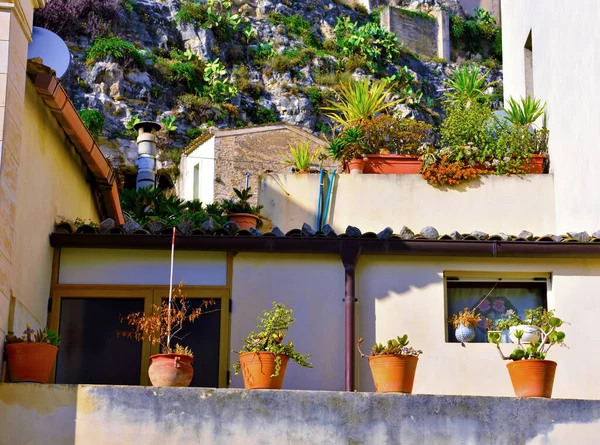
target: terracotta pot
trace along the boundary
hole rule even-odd
[[[362,174],[364,170],[365,164],[365,163],[364,159],[353,159],[346,163],[346,172],[350,173],[351,174]]]
[[[12,382],[27,382],[48,383],[56,360],[58,347],[44,343],[23,342],[6,344],[6,348],[8,357],[8,373]]]
[[[365,163],[364,172],[366,174],[420,174],[421,165],[420,156],[416,155],[394,154],[369,154],[365,156],[367,159]]]
[[[533,154],[530,158],[528,163],[523,166],[523,174],[542,174],[544,171],[544,163],[547,157],[547,154]],[[487,167],[482,163],[476,163],[473,167],[484,172],[488,172],[492,173],[496,170],[493,166]]]
[[[555,373],[557,365],[557,362],[546,360],[518,360],[507,364],[508,370],[516,397],[521,398],[540,397],[551,398]]]
[[[289,356],[279,354],[281,361],[280,373],[276,376],[272,377],[275,372],[275,355],[269,352],[260,352],[256,353],[250,352],[239,354],[239,359],[242,371],[245,389],[281,389]]]
[[[412,392],[418,357],[406,355],[397,356],[389,354],[369,357],[369,363],[377,392],[398,392],[411,394]]]
[[[186,387],[190,384],[194,374],[192,365],[193,357],[181,354],[158,354],[150,357],[150,365],[148,371],[149,378],[153,386]]]
[[[257,223],[259,219],[256,215],[252,214],[242,213],[229,213],[227,216],[228,221],[231,221],[236,223],[240,229],[244,230],[248,230],[251,228],[256,228]]]

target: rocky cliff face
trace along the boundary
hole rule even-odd
[[[408,100],[395,110],[402,115],[437,123],[443,114],[439,99],[443,91],[443,83],[453,66],[435,61],[423,61],[403,52],[392,62],[381,64],[376,71],[369,69],[361,57],[341,54],[335,43],[334,29],[339,18],[347,17],[358,26],[374,19],[339,2],[327,0],[288,0],[277,2],[266,0],[234,0],[229,7],[227,0],[208,0],[224,21],[239,16],[240,22],[236,27],[202,25],[201,20],[212,20],[206,14],[206,4],[183,0],[52,0],[36,18],[36,24],[58,32],[67,42],[73,54],[73,64],[63,80],[77,108],[98,110],[104,117],[104,126],[99,143],[114,164],[132,165],[136,157],[136,148],[132,133],[126,129],[135,119],[159,121],[174,118],[172,131],[165,131],[161,140],[162,160],[167,164],[177,161],[181,149],[208,127],[236,127],[273,121],[284,121],[323,135],[330,131],[330,120],[319,110],[333,94],[336,85],[350,78],[384,78],[394,76],[401,81]],[[123,58],[111,53],[103,57],[90,57],[91,48],[104,37],[113,36],[134,46],[135,54]],[[215,81],[234,87],[234,91],[224,93],[207,80],[207,66],[218,59],[222,70],[214,76]],[[438,3],[453,11],[461,12],[456,0],[408,2],[412,8],[428,8]],[[198,12],[202,4],[205,10],[193,20],[181,20],[182,9]]]

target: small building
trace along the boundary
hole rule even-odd
[[[217,199],[231,197],[233,187],[241,188],[245,186],[246,174],[250,173],[249,184],[253,190],[258,190],[258,176],[262,174],[279,173],[290,169],[283,164],[284,155],[289,153],[289,147],[307,142],[312,152],[325,149],[328,145],[326,141],[298,127],[283,123],[229,130],[219,130],[205,134],[192,142],[183,153],[180,164],[180,176],[177,182],[177,192],[179,197],[188,200],[198,199],[205,203],[211,203]],[[334,165],[329,161],[324,167],[330,168]]]

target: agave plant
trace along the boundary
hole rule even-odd
[[[354,126],[347,129],[331,142],[328,148],[329,155],[336,161],[347,162],[355,158],[361,158],[365,154],[364,133],[360,127]]]
[[[546,104],[539,99],[536,99],[528,95],[528,96],[517,101],[511,97],[507,100],[508,107],[503,108],[507,115],[506,119],[514,125],[521,125],[527,127],[531,125],[544,114]]]
[[[455,102],[473,100],[481,102],[487,101],[487,95],[484,93],[486,88],[498,82],[487,82],[487,78],[489,74],[489,70],[482,74],[477,66],[467,64],[453,71],[450,80],[443,82],[448,91],[444,92],[448,102]]]
[[[347,128],[356,126],[375,115],[384,112],[404,100],[403,98],[391,101],[386,101],[386,97],[393,89],[394,85],[386,85],[381,81],[370,82],[367,78],[357,82],[352,81],[347,84],[340,85],[338,95],[339,101],[329,101],[330,106],[322,108],[330,118],[337,122],[337,127],[342,127]]]
[[[284,165],[293,167],[298,173],[307,173],[310,171],[310,167],[314,161],[319,155],[321,150],[319,149],[315,151],[311,156],[310,151],[309,144],[307,141],[303,143],[299,143],[295,145],[289,144],[289,154],[286,154],[280,151],[280,153],[284,158]]]

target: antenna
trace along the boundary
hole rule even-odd
[[[56,77],[60,79],[65,75],[70,65],[71,59],[71,55],[67,46],[63,40],[56,34],[44,28],[33,26],[32,41],[28,47],[28,59],[41,58],[44,65],[53,69],[56,73]]]

